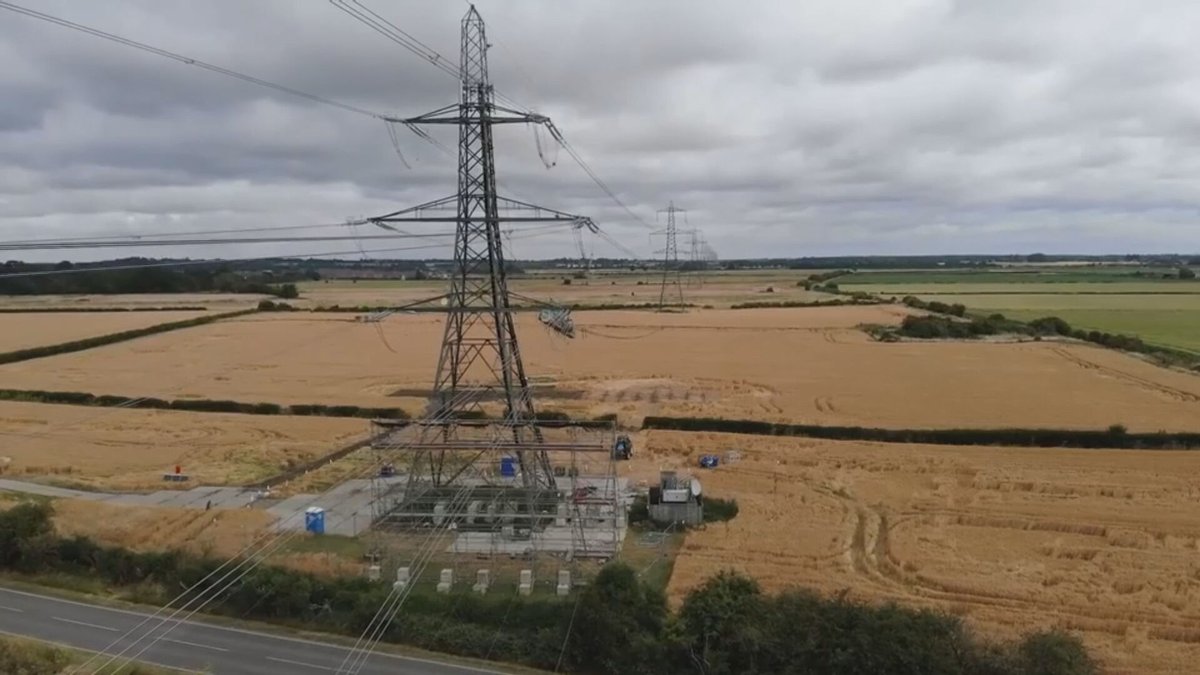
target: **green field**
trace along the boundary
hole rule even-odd
[[[1051,312],[1027,309],[997,309],[993,310],[1017,319],[1028,320],[1051,314],[1067,321],[1072,327],[1138,336],[1148,343],[1191,351],[1200,354],[1200,310],[1108,309],[1062,309]]]
[[[846,290],[860,290],[886,297],[916,295],[924,300],[964,305],[975,314],[999,313],[1024,321],[1046,316],[1058,316],[1076,328],[1138,336],[1148,343],[1200,353],[1200,281],[1161,278],[1166,268],[1110,267],[1039,268],[1011,270],[973,270],[866,272],[838,278],[839,286]],[[1147,276],[1133,276],[1136,271]]]
[[[1008,271],[994,270],[891,271],[871,272],[860,272],[838,278],[836,282],[841,286],[857,286],[864,285],[903,288],[932,285],[945,286],[989,284],[997,285],[1028,284],[1126,284],[1170,286],[1189,288],[1193,292],[1200,292],[1200,281],[1188,281],[1161,278],[1165,274],[1173,274],[1175,270],[1167,268],[1104,267],[1060,268],[1019,268]]]
[[[1059,294],[1039,293],[1035,294],[1013,293],[956,293],[946,294],[918,292],[919,297],[928,301],[938,301],[949,304],[959,303],[976,310],[993,310],[1005,313],[1009,310],[1031,310],[1045,313],[1072,310],[1124,310],[1189,311],[1200,315],[1200,294],[1079,294],[1065,293]]]

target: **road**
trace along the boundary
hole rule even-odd
[[[142,654],[138,660],[174,668],[226,675],[318,675],[337,672],[349,649],[340,645],[221,626],[196,620],[186,622],[169,622],[158,628],[154,635],[165,635]],[[122,639],[121,646],[128,645],[158,623],[159,619],[153,619],[126,639],[125,634],[151,616],[147,613],[111,608],[0,587],[0,632],[58,643],[83,650],[98,652],[106,650],[115,640]],[[426,659],[377,653],[372,655],[360,672],[364,675],[464,675],[501,674],[505,671],[445,663]],[[127,653],[132,654],[152,640],[146,639]],[[92,666],[99,667],[99,659]]]

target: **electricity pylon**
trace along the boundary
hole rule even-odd
[[[663,275],[660,290],[659,311],[663,311],[670,306],[683,306],[683,294],[680,276],[680,268],[677,241],[678,229],[676,219],[676,213],[687,213],[684,209],[676,208],[672,200],[666,209],[658,212],[666,214],[666,229],[656,231],[652,234],[665,236],[665,247],[660,251],[663,255]]]
[[[505,124],[538,124],[551,126],[548,117],[496,105],[488,75],[487,42],[483,20],[473,5],[461,22],[460,102],[417,117],[387,120],[410,127],[433,124],[458,126],[458,191],[455,195],[368,220],[382,227],[401,222],[455,222],[454,264],[445,301],[446,321],[427,417],[436,420],[437,434],[445,449],[454,447],[455,422],[481,410],[484,403],[498,399],[503,402],[504,446],[516,455],[524,487],[539,490],[554,489],[555,479],[546,452],[528,447],[542,442],[514,323],[501,236],[501,222],[560,222],[568,226],[595,228],[590,219],[498,196],[492,128]],[[447,451],[427,437],[417,447],[409,477],[421,474],[436,487],[445,487],[472,473],[460,458],[447,463]],[[485,451],[470,462],[494,459]]]

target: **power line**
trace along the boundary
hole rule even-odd
[[[9,244],[35,244],[61,242],[124,239],[138,237],[148,237],[197,236],[223,234],[317,229],[335,227],[345,227],[356,223],[343,222],[309,225],[275,226],[224,229],[216,230],[202,230],[179,232],[161,232],[130,234],[104,235],[92,237],[80,236],[18,240],[5,242]]]
[[[247,262],[283,259],[297,259],[331,257],[357,254],[358,250],[319,253],[261,256],[237,258],[218,258],[198,260],[186,260],[114,266],[95,266],[83,268],[75,267],[67,269],[45,270],[12,273],[0,275],[0,280],[15,278],[47,276],[63,274],[97,272],[204,265],[216,265],[226,263]],[[442,247],[433,245],[426,245],[368,250],[373,253],[408,251],[433,249]]]
[[[117,241],[105,240],[85,240],[23,244],[0,244],[0,251],[15,251],[135,247],[162,247],[243,244],[284,243],[297,243],[352,240],[407,239],[439,237],[454,237],[453,233],[429,234],[425,235],[415,234],[393,233],[373,235],[343,235],[292,237],[255,237],[176,239],[138,239]]]
[[[359,0],[330,0],[334,6],[388,38],[455,79],[461,79],[461,68],[459,64],[445,57],[366,6]],[[653,230],[654,226],[635,213],[608,185],[584,159],[580,153],[567,141],[561,131],[548,119],[545,124],[555,141],[559,143],[592,181],[615,203],[636,222],[647,229]],[[494,96],[520,112],[529,113],[530,109],[500,92],[493,90]]]
[[[0,0],[0,8],[155,55],[311,101],[381,120],[390,125],[398,122],[395,118],[362,108],[303,91],[174,52],[3,0]],[[334,5],[404,47],[443,72],[456,78],[460,77],[460,69],[457,63],[443,56],[357,0],[330,0]],[[555,139],[598,187],[636,222],[649,229],[654,228],[634,212],[598,175],[552,123],[547,123],[548,128]],[[496,97],[523,111],[528,109],[497,91]],[[638,257],[628,249],[606,236],[606,240],[633,257]],[[421,132],[416,135],[426,141],[440,147],[436,140]],[[405,124],[412,131],[413,125]]]
[[[126,265],[79,267],[0,274],[0,280],[18,278],[48,276],[64,274],[176,267],[262,261],[332,257],[364,253],[386,253],[436,249],[443,248],[450,244],[435,244],[377,249],[338,251],[319,253],[291,254],[233,258],[214,258],[210,259],[169,261]],[[517,230],[517,234],[513,235],[513,239],[529,239],[553,233],[553,231],[530,227]]]
[[[377,119],[386,120],[386,116],[360,107],[340,102],[321,96],[309,93],[186,56],[45,13],[24,7],[4,0],[0,0],[0,9],[6,9],[21,14],[149,53],[157,55],[246,82],[336,108]]]

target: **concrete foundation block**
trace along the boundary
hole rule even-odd
[[[453,585],[453,570],[449,568],[441,570],[439,583],[437,585],[437,592],[442,593],[449,593]]]
[[[396,591],[403,590],[410,584],[410,568],[406,566],[397,568],[396,579],[393,586]]]
[[[558,573],[558,582],[556,588],[556,594],[561,597],[569,595],[571,588],[571,579],[569,570],[560,570]]]
[[[526,596],[531,595],[533,587],[533,571],[528,569],[520,570],[520,580],[518,588],[519,595]]]
[[[483,594],[487,592],[490,586],[490,569],[479,569],[477,572],[477,576],[476,581],[472,588],[473,591],[477,593]]]

